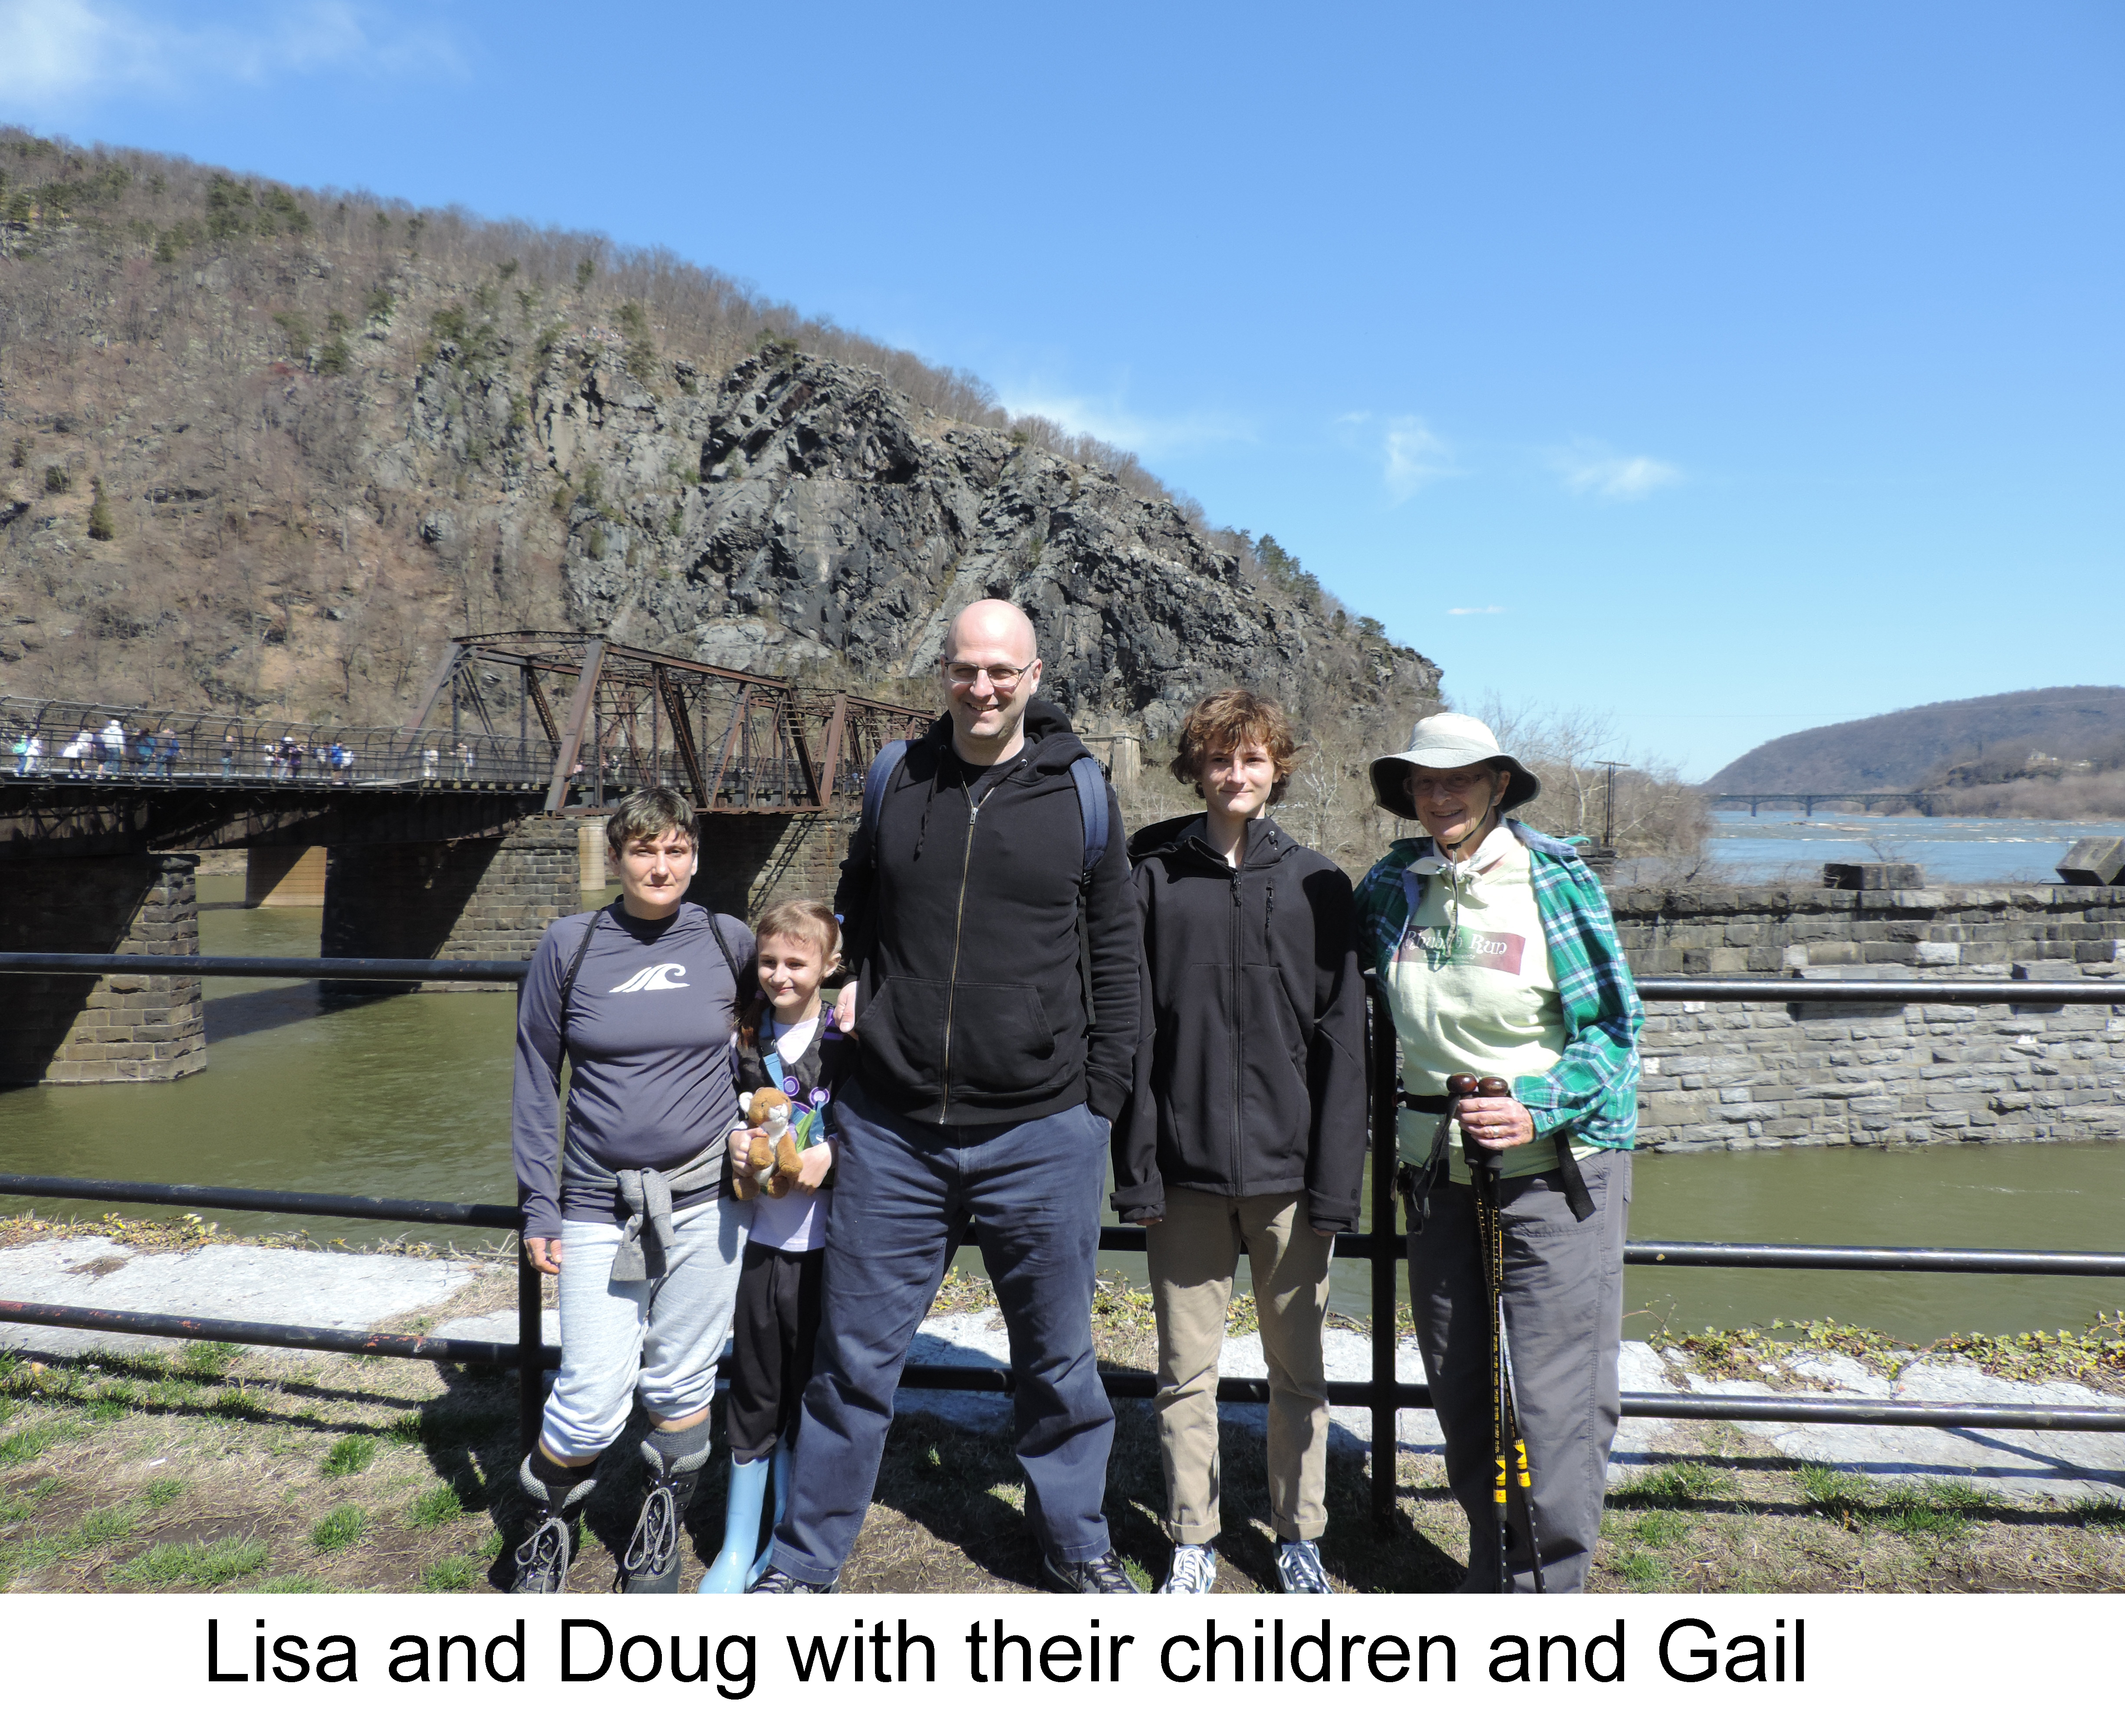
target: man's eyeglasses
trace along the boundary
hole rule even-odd
[[[993,690],[1001,694],[1012,692],[1033,663],[1018,666],[1002,665],[987,666],[957,661],[943,665],[944,673],[952,686],[960,689],[972,689],[981,677],[986,675]]]

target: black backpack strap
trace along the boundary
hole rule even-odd
[[[1108,784],[1105,771],[1098,760],[1088,754],[1071,763],[1070,770],[1081,812],[1083,850],[1077,885],[1077,924],[1081,986],[1088,1034],[1097,1029],[1097,1014],[1092,994],[1089,901],[1093,873],[1105,852],[1109,839]]]
[[[712,933],[733,982],[730,1018],[734,1027],[737,1022],[738,1009],[745,993],[745,986],[732,953],[721,931],[719,915],[710,906],[709,910]]]
[[[582,939],[576,949],[566,972],[560,988],[560,1004],[558,1023],[564,1052],[568,1013],[574,986],[590,947],[600,920],[605,912],[602,907],[592,914],[591,921],[586,926]]]

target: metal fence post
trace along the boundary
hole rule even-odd
[[[528,1454],[538,1438],[543,1410],[543,1301],[541,1274],[532,1263],[521,1235],[517,1243],[519,1418],[521,1440],[524,1451]]]
[[[1370,1019],[1372,1239],[1372,1432],[1371,1505],[1374,1525],[1385,1528],[1396,1511],[1398,1446],[1397,1344],[1397,1263],[1396,1258],[1396,1040],[1390,1006],[1378,976],[1368,972],[1365,977]]]

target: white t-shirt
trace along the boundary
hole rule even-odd
[[[785,1252],[801,1253],[823,1246],[832,1196],[825,1192],[806,1193],[794,1188],[780,1200],[761,1194],[755,1202],[751,1240]],[[817,1017],[785,1028],[770,1017],[763,1021],[763,1036],[770,1036],[785,1066],[794,1066],[809,1047],[819,1021]]]

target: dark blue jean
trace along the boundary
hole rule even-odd
[[[822,1584],[834,1578],[853,1547],[870,1503],[906,1353],[941,1282],[950,1226],[971,1214],[1007,1330],[1015,1392],[1016,1455],[1027,1478],[1027,1515],[1048,1555],[1063,1562],[1095,1560],[1110,1546],[1102,1503],[1114,1419],[1098,1372],[1090,1329],[1100,1202],[1109,1155],[1108,1124],[1082,1105],[1037,1120],[963,1129],[919,1123],[883,1108],[852,1081],[834,1105],[837,1174],[827,1235],[822,1318],[796,1443],[791,1493],[774,1543],[774,1564],[796,1578]]]

